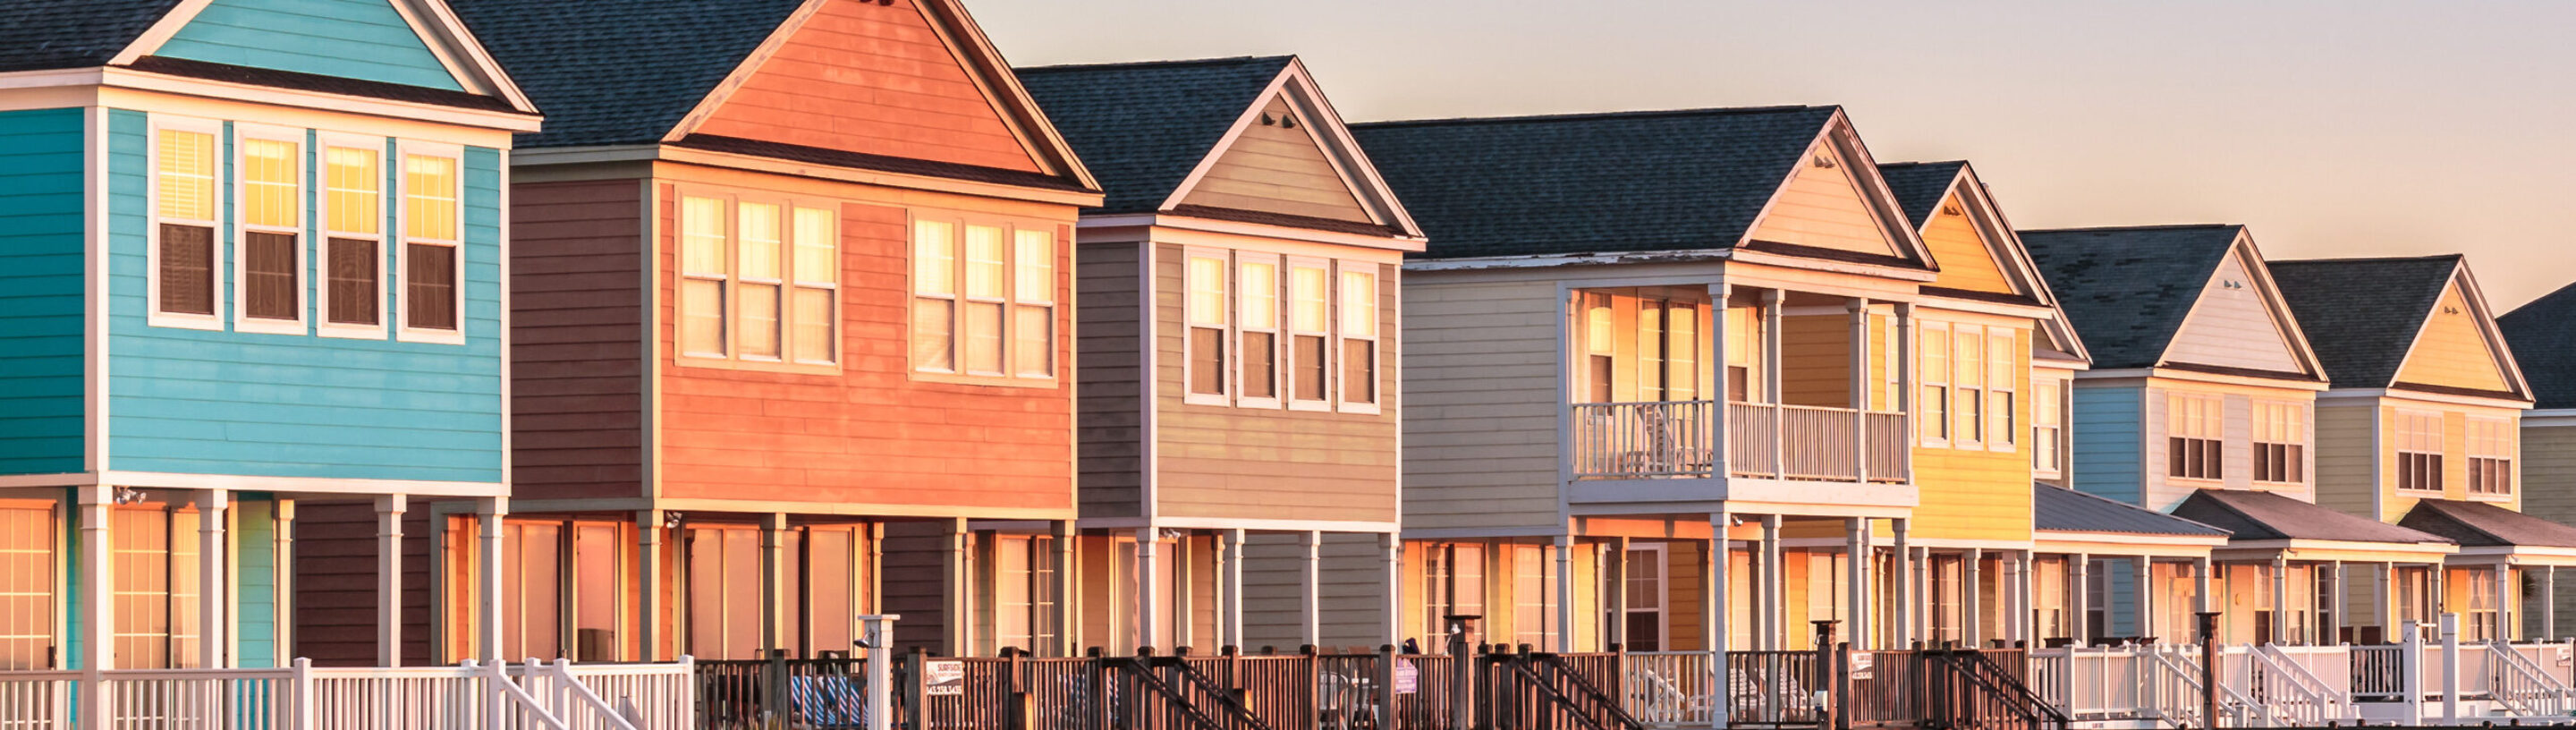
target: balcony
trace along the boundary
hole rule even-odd
[[[1714,400],[1622,403],[1572,404],[1574,478],[1581,480],[1677,479],[1726,477],[1796,481],[1901,483],[1911,481],[1909,427],[1906,414],[1841,408],[1762,403],[1728,402],[1721,422]]]

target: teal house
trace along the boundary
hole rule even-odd
[[[308,642],[365,643],[388,665],[410,639],[392,629],[365,636],[331,635],[296,616],[397,608],[428,585],[405,585],[399,551],[371,554],[373,544],[422,516],[414,500],[457,499],[489,515],[506,511],[508,451],[504,189],[511,134],[537,129],[539,116],[440,0],[13,0],[0,18],[0,672],[282,667]],[[330,529],[293,523],[299,503],[375,504],[374,520]],[[349,580],[347,604],[301,611],[290,601],[295,582]],[[109,694],[81,692],[84,712]]]

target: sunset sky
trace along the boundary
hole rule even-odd
[[[1097,0],[973,0],[970,7],[1014,64],[1028,65],[1299,53],[1350,121],[1719,106],[1838,103],[1848,108],[1879,161],[1971,159],[2020,228],[2215,222],[2249,223],[2268,256],[2276,259],[2465,252],[2499,313],[2576,278],[2576,204],[2576,47],[2564,35],[2576,22],[2576,4],[2545,2],[2018,2],[1622,0],[1541,3],[1524,0]]]

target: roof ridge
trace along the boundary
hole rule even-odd
[[[2220,533],[2232,535],[2233,531],[2169,513],[2114,499],[2071,487],[2062,487],[2034,480],[2034,487],[2051,489],[2088,498],[2120,507],[2138,510],[2216,531]]]
[[[2181,230],[2242,228],[2246,224],[2232,223],[2194,223],[2190,224],[2164,224],[2121,226],[2101,226],[2058,228],[2033,228],[2016,230],[2016,234],[2133,231],[2164,230]]]
[[[1459,117],[1401,120],[1386,120],[1347,124],[1352,128],[1388,128],[1480,124],[1532,123],[1585,120],[1766,114],[1838,109],[1840,105],[1779,105],[1752,107],[1720,107],[1547,114],[1485,117]]]
[[[1915,161],[1883,162],[1876,164],[1880,169],[1922,166],[1947,165],[1967,165],[1970,161],[1963,159],[1954,160],[1935,160]]]
[[[2350,263],[2389,263],[2446,260],[2457,261],[2465,259],[2465,255],[2460,253],[2447,253],[2419,256],[2345,257],[2299,259],[2266,259],[2266,264],[2275,266],[2282,265]]]
[[[1017,67],[1012,70],[1018,74],[1077,71],[1195,66],[1243,65],[1265,62],[1286,62],[1296,57],[1292,54],[1268,56],[1240,56],[1138,61],[1065,64]]]

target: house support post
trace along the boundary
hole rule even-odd
[[[111,526],[117,487],[106,485],[77,487],[79,546],[79,607],[85,637],[81,645],[79,667],[83,672],[77,710],[82,728],[101,730],[109,728],[110,703],[101,673],[115,668],[113,642],[105,638],[115,636],[117,625],[112,593],[115,585]]]
[[[2286,636],[2289,612],[2289,567],[2284,555],[2276,555],[2271,564],[2272,588],[2272,636],[2262,638],[2265,642],[2275,644],[2296,641],[2299,637]]]
[[[478,536],[481,543],[476,591],[477,615],[476,654],[488,662],[506,661],[502,645],[502,626],[503,614],[501,596],[506,584],[504,546],[504,520],[508,513],[508,497],[484,497],[477,499]]]
[[[1323,532],[1310,530],[1300,534],[1300,594],[1303,599],[1300,610],[1300,640],[1303,647],[1320,647],[1322,642],[1320,630],[1321,547]]]
[[[382,667],[402,667],[403,626],[402,622],[404,521],[408,506],[407,495],[395,494],[376,497],[378,569],[377,581],[377,664]],[[482,657],[487,660],[500,660],[499,656],[486,654]],[[497,524],[484,527],[489,532],[498,532]],[[486,546],[496,543],[487,537]]]
[[[1164,591],[1157,574],[1159,543],[1159,529],[1151,527],[1137,529],[1134,538],[1135,545],[1133,573],[1136,593],[1135,614],[1132,618],[1135,630],[1130,642],[1133,646],[1118,649],[1130,649],[1149,646],[1162,648],[1158,639],[1163,628],[1157,621],[1157,609],[1163,605]]]
[[[1871,581],[1870,559],[1872,554],[1870,542],[1870,521],[1865,518],[1847,518],[1846,523],[1846,539],[1845,552],[1849,585],[1847,593],[1846,639],[1854,648],[1865,650],[1871,648],[1869,612],[1872,606],[1870,593]]]
[[[1967,548],[1963,557],[1963,576],[1961,591],[1961,630],[1967,647],[1982,647],[1985,639],[1983,628],[1984,608],[1981,598],[1983,551],[1979,548]]]
[[[1703,628],[1703,649],[1711,653],[1711,677],[1732,677],[1728,664],[1731,634],[1730,590],[1731,586],[1731,550],[1727,539],[1732,516],[1722,511],[1709,514],[1713,538],[1703,545],[1703,561],[1707,566],[1700,596]],[[1731,702],[1715,702],[1712,711],[1712,729],[1729,727]]]
[[[940,521],[942,546],[942,619],[943,635],[938,645],[941,650],[953,656],[961,656],[969,651],[969,625],[972,621],[973,598],[969,594],[971,587],[969,545],[971,534],[968,521],[963,518],[948,518]]]
[[[2136,637],[2148,637],[2156,635],[2153,618],[2157,603],[2154,598],[2154,562],[2151,557],[2141,556],[2132,560],[2135,570],[2133,586],[2136,596],[2133,602],[2136,613],[2133,624]]]
[[[2342,628],[2347,623],[2345,614],[2349,609],[2348,575],[2344,561],[2337,560],[2330,563],[2330,597],[2326,612],[2328,618],[2323,627],[2324,633],[2319,643],[2329,645],[2342,642]]]
[[[1721,282],[1706,286],[1712,313],[1708,337],[1710,353],[1701,357],[1703,373],[1714,386],[1714,393],[1706,397],[1713,401],[1709,413],[1709,426],[1702,435],[1710,466],[1709,476],[1720,479],[1730,478],[1731,440],[1729,405],[1734,399],[1728,388],[1730,360],[1728,329],[1731,325],[1728,313],[1732,290],[1730,284]]]
[[[1850,323],[1850,401],[1853,411],[1852,442],[1855,482],[1866,485],[1870,480],[1869,455],[1874,447],[1869,441],[1868,415],[1871,411],[1873,393],[1871,372],[1872,354],[1870,331],[1870,299],[1852,298],[1847,305]],[[1858,623],[1848,633],[1853,647],[1865,647],[1870,642]],[[1852,554],[1855,577],[1867,572],[1861,567],[1867,562],[1868,550]],[[1855,611],[1854,621],[1862,621],[1866,614]],[[1860,586],[1856,579],[1856,593]]]
[[[1786,649],[1783,596],[1785,581],[1780,542],[1782,517],[1776,514],[1761,516],[1758,564],[1754,577],[1757,582],[1756,626],[1761,633],[1755,643],[1759,649],[1769,651]]]
[[[2556,641],[2560,634],[2557,628],[2556,611],[2558,596],[2555,580],[2556,566],[2543,566],[2541,579],[2542,585],[2541,616],[2539,631],[2540,638],[2545,641]]]
[[[2089,646],[2092,640],[2089,629],[2091,555],[2077,552],[2068,557],[2068,585],[2066,591],[2070,608],[2067,623],[2069,636],[2077,646]]]
[[[1071,657],[1079,655],[1080,602],[1077,598],[1078,580],[1075,548],[1078,534],[1073,520],[1059,520],[1052,524],[1054,574],[1052,618],[1056,628],[1057,645],[1052,648],[1054,656]],[[1226,594],[1227,598],[1221,598],[1220,606],[1233,595]]]
[[[1226,625],[1225,633],[1232,644],[1239,647],[1248,643],[1244,618],[1245,584],[1243,573],[1244,558],[1247,542],[1247,532],[1241,529],[1227,530],[1224,538],[1232,547],[1230,560],[1223,570],[1222,580],[1226,589],[1235,599],[1224,605],[1222,622]]]
[[[1915,637],[1914,608],[1919,596],[1915,588],[1915,574],[1909,542],[1909,518],[1891,519],[1893,559],[1889,568],[1895,572],[1894,579],[1888,583],[1896,590],[1896,595],[1892,596],[1893,606],[1889,648],[1901,650],[1910,647]]]
[[[1574,541],[1571,535],[1561,535],[1554,538],[1551,548],[1554,555],[1556,575],[1556,631],[1555,651],[1562,653],[1575,652],[1573,624],[1576,616],[1575,607],[1575,582],[1571,572]]]
[[[1399,533],[1390,532],[1378,534],[1379,545],[1384,559],[1382,582],[1383,596],[1381,605],[1383,643],[1387,645],[1399,645],[1403,640],[1400,593],[1402,584],[1403,544]]]
[[[228,666],[225,630],[230,624],[226,619],[231,583],[225,567],[231,564],[226,533],[229,492],[222,489],[211,489],[198,493],[199,524],[199,649],[198,666],[202,668],[222,668]]]
[[[1605,651],[1611,644],[1624,644],[1628,642],[1629,601],[1625,588],[1628,578],[1628,559],[1631,542],[1628,537],[1619,537],[1598,544],[1600,552],[1608,557],[1601,564],[1599,592],[1606,605],[1606,630],[1603,642]]]
[[[1785,290],[1773,288],[1764,290],[1762,296],[1763,325],[1761,329],[1761,364],[1764,383],[1764,400],[1771,405],[1771,465],[1774,479],[1786,479],[1785,463],[1786,447],[1782,426],[1786,418],[1781,407],[1784,403],[1782,383],[1782,346],[1784,322]]]
[[[788,527],[785,513],[770,513],[762,516],[760,527],[760,550],[759,557],[761,609],[760,616],[762,657],[767,657],[772,650],[790,651],[790,658],[795,658],[790,640],[791,630],[786,619],[788,604],[797,598],[787,594],[785,542]]]
[[[662,613],[665,609],[661,593],[661,565],[666,515],[660,509],[643,509],[635,512],[638,558],[638,651],[635,658],[640,661],[660,661],[663,623]]]

